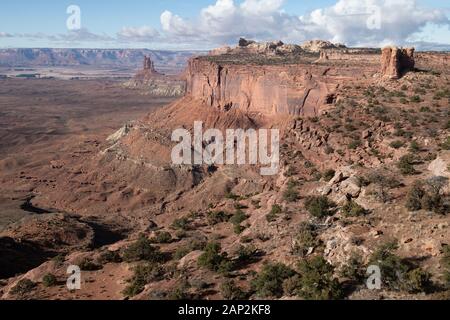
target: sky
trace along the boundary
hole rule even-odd
[[[432,48],[450,48],[450,1],[446,0],[189,0],[58,0],[16,0],[0,2],[0,48],[31,47],[108,48],[191,49],[211,49],[219,46],[236,44],[240,36],[261,41],[281,40],[288,43],[300,43],[306,40],[320,39],[343,43],[349,46],[365,46],[378,47],[391,44],[402,45],[414,44]],[[75,4],[76,10],[66,11]]]

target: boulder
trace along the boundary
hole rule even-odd
[[[250,45],[255,43],[255,41],[251,40],[247,40],[244,38],[240,38],[239,43],[239,47],[246,47]]]

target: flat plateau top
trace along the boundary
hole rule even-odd
[[[307,64],[311,64],[317,61],[320,57],[320,53],[310,52],[301,52],[299,53],[289,54],[271,55],[251,53],[230,53],[219,55],[210,55],[196,58],[203,61],[207,61],[223,65],[284,65]],[[346,55],[347,56],[353,56],[357,57],[361,55],[380,55],[382,50],[364,49],[352,49],[350,50],[325,50],[326,52]]]

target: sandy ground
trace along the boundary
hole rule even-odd
[[[43,181],[32,181],[34,177],[29,177],[30,187],[22,183],[19,187],[16,183],[20,178],[24,171],[30,172],[37,171],[50,164],[55,157],[61,157],[70,152],[79,144],[86,141],[102,142],[125,123],[143,116],[149,112],[172,101],[171,98],[155,98],[139,95],[135,91],[122,88],[119,81],[105,80],[43,80],[8,79],[0,81],[0,230],[6,225],[22,218],[35,209],[24,205],[32,192],[32,184],[49,182],[38,178]]]

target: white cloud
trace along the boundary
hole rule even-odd
[[[184,39],[188,41],[196,41],[208,43],[213,46],[221,44],[232,44],[241,36],[263,40],[276,40],[280,39],[287,42],[300,42],[305,40],[318,38],[353,45],[376,46],[390,43],[403,44],[411,36],[420,31],[429,24],[449,25],[449,20],[445,14],[439,10],[419,7],[414,0],[339,0],[335,5],[325,8],[315,10],[303,16],[296,16],[282,11],[284,0],[245,0],[239,4],[233,0],[218,0],[215,4],[202,9],[197,19],[190,21],[166,10],[161,16],[162,28],[168,38]]]
[[[149,42],[153,41],[159,37],[159,32],[155,29],[151,27],[147,26],[143,26],[141,27],[125,27],[120,30],[117,34],[118,39],[126,41]]]
[[[5,32],[0,32],[0,38],[9,38],[13,37],[13,35]]]
[[[72,30],[65,33],[50,35],[41,32],[35,33],[18,33],[11,35],[11,37],[18,38],[22,38],[32,40],[48,40],[48,41],[61,43],[62,42],[66,43],[77,42],[98,42],[113,41],[113,38],[105,34],[98,34],[90,32],[88,29],[83,28],[79,30]]]

